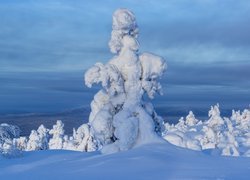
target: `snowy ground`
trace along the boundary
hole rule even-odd
[[[63,179],[126,179],[144,179],[142,180],[149,179],[249,179],[250,171],[250,158],[236,157],[225,157],[207,154],[203,152],[189,150],[177,147],[166,142],[161,144],[148,144],[128,151],[107,155],[102,155],[96,152],[94,153],[85,153],[60,150],[39,151],[25,152],[22,158],[6,159],[0,157],[0,180],[7,179],[54,179],[58,178]]]

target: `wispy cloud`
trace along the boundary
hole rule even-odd
[[[105,1],[84,1],[76,0],[72,1],[56,0],[51,1],[47,0],[39,1],[26,0],[22,1],[6,1],[0,1],[0,19],[1,23],[0,27],[0,69],[5,70],[18,69],[22,70],[53,69],[60,67],[72,69],[79,67],[84,68],[88,67],[95,59],[105,61],[111,56],[108,49],[107,44],[110,34],[111,27],[112,13],[117,7],[126,7],[132,9],[135,13],[137,17],[141,32],[140,39],[142,46],[142,50],[157,52],[170,59],[177,59],[187,62],[195,62],[199,61],[208,62],[215,62],[223,60],[232,61],[241,61],[249,60],[250,35],[248,31],[250,27],[249,22],[250,16],[248,12],[250,5],[249,1],[219,1],[215,0],[207,1],[200,1],[196,0],[188,1],[184,0],[170,1],[117,1],[111,0]]]

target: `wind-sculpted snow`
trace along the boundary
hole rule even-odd
[[[166,140],[175,145],[195,150],[211,150],[225,156],[246,156],[250,157],[250,110],[246,109],[242,112],[233,110],[231,118],[224,117],[223,119],[220,115],[219,105],[211,106],[211,109],[208,114],[209,115],[209,119],[205,121],[201,121],[197,120],[192,112],[190,112],[186,119],[182,118],[179,121],[176,125],[165,124],[166,130],[163,136]]]
[[[161,86],[158,79],[162,76],[166,69],[166,65],[165,61],[162,57],[148,53],[138,53],[139,49],[139,44],[137,40],[138,32],[138,28],[134,14],[130,11],[126,9],[117,9],[113,15],[113,28],[109,45],[111,52],[116,55],[106,64],[97,63],[85,73],[85,83],[89,88],[95,83],[101,83],[103,88],[95,95],[91,105],[91,113],[89,118],[89,122],[92,136],[96,139],[99,147],[103,147],[102,152],[109,153],[126,150],[138,145],[150,142],[160,141],[159,135],[163,130],[163,119],[157,115],[151,103],[143,101],[143,95],[146,94],[152,99],[156,93],[161,94]]]
[[[249,179],[250,173],[249,168],[250,162],[250,158],[236,158],[230,157],[212,156],[200,151],[194,151],[174,146],[166,142],[162,143],[148,144],[131,150],[107,155],[103,155],[98,152],[86,153],[61,150],[35,151],[25,152],[22,158],[8,159],[0,158],[0,180],[10,180],[14,179],[23,180],[33,179],[38,180],[56,180],[54,179],[67,180],[71,179],[75,180],[79,179],[96,180],[144,180],[193,179],[233,179],[240,180]]]

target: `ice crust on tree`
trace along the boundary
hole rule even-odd
[[[133,13],[127,9],[117,9],[113,15],[113,21],[111,37],[109,44],[110,49],[115,55],[107,64],[97,63],[85,73],[85,83],[89,88],[95,83],[101,83],[103,88],[94,96],[94,99],[91,103],[91,113],[89,119],[89,123],[91,127],[91,132],[103,148],[103,152],[107,153],[111,152],[127,150],[137,145],[149,142],[157,141],[161,138],[157,135],[162,133],[164,127],[162,118],[157,115],[151,103],[143,101],[144,94],[147,94],[149,98],[153,98],[156,93],[162,94],[161,86],[158,80],[162,76],[166,69],[166,62],[162,57],[149,53],[139,53],[139,44],[137,40],[139,30],[137,24],[136,19]]]

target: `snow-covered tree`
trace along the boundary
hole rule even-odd
[[[39,135],[36,130],[32,130],[30,135],[29,138],[28,143],[27,141],[27,146],[26,150],[29,151],[36,150],[40,150],[41,145],[41,141]]]
[[[23,148],[25,145],[26,140],[27,142],[26,149],[27,151],[38,150],[43,150],[48,149],[49,133],[48,134],[49,130],[47,129],[46,129],[44,125],[40,125],[36,132],[36,130],[32,130],[30,135],[28,141],[23,137],[21,137],[18,139],[16,141],[18,145],[18,147]]]
[[[9,158],[19,156],[21,155],[21,151],[17,148],[15,142],[13,142],[13,138],[19,138],[20,133],[20,129],[18,126],[6,124],[7,123],[2,123],[4,124],[0,124],[0,154],[2,154],[4,156]]]
[[[84,151],[88,152],[97,150],[98,147],[97,146],[96,142],[92,136],[91,135],[90,130],[90,126],[87,124],[82,124],[77,130],[73,129],[73,136],[71,136],[65,135],[64,138],[63,149],[79,151]]]
[[[53,126],[53,127],[49,132],[50,135],[52,135],[52,137],[49,141],[49,149],[61,149],[63,148],[64,134],[64,125],[61,120],[57,120],[56,124],[54,125]]]
[[[97,146],[93,140],[93,138],[90,133],[90,128],[88,124],[82,124],[75,132],[73,138],[74,136],[75,143],[77,147],[77,150],[82,151],[94,151],[98,148],[95,146]]]
[[[224,122],[221,116],[220,115],[219,104],[218,104],[214,106],[211,106],[211,108],[208,115],[209,115],[210,119],[207,122],[208,126],[212,128],[217,131],[218,130],[224,125]]]
[[[77,151],[77,147],[75,142],[72,136],[65,135],[63,138],[63,149],[68,150]]]
[[[143,97],[145,93],[150,98],[154,98],[155,93],[162,94],[161,90],[161,86],[158,81],[166,69],[166,64],[163,58],[149,53],[138,53],[139,49],[139,44],[137,39],[138,35],[138,26],[134,14],[130,11],[126,9],[117,9],[113,15],[113,21],[111,37],[109,44],[110,49],[115,55],[107,64],[97,63],[85,73],[85,83],[89,88],[95,83],[101,83],[103,88],[95,95],[91,105],[91,113],[89,118],[89,122],[91,127],[91,132],[101,145],[104,146],[103,152],[112,152],[130,149],[136,145],[159,140],[158,134],[162,132],[164,127],[162,118],[157,115],[151,103],[145,101]]]
[[[19,127],[14,125],[10,125],[5,123],[1,124],[0,125],[0,144],[2,144],[7,140],[15,138],[18,138],[20,136],[20,132],[21,132]]]
[[[48,149],[49,137],[49,129],[47,129],[42,123],[42,126],[41,124],[37,130],[38,135],[41,142],[41,145],[40,150],[44,150]]]
[[[200,144],[201,142],[202,149],[212,149],[216,148],[217,142],[218,142],[217,139],[217,135],[213,129],[211,127],[207,126],[203,126],[202,130],[203,134],[202,138],[200,140]]]
[[[198,121],[195,117],[192,111],[189,111],[189,113],[186,117],[185,123],[189,126],[193,126],[197,124],[198,122]]]
[[[178,121],[177,125],[176,123],[176,128],[182,132],[185,132],[187,129],[187,125],[186,127],[185,121],[183,117],[181,117]]]
[[[20,137],[18,138],[14,138],[13,140],[13,144],[15,144],[18,149],[21,150],[26,150],[27,149],[27,145],[28,141],[27,137]]]
[[[226,138],[224,142],[223,141],[224,145],[223,143],[224,146],[221,147],[222,151],[222,155],[227,156],[239,156],[238,145],[237,140],[236,142],[235,138],[231,132],[227,131],[223,134],[225,134]]]
[[[18,157],[22,155],[22,151],[17,148],[16,143],[15,145],[11,139],[7,139],[3,144],[0,144],[0,154],[4,156],[5,157],[9,158]]]

